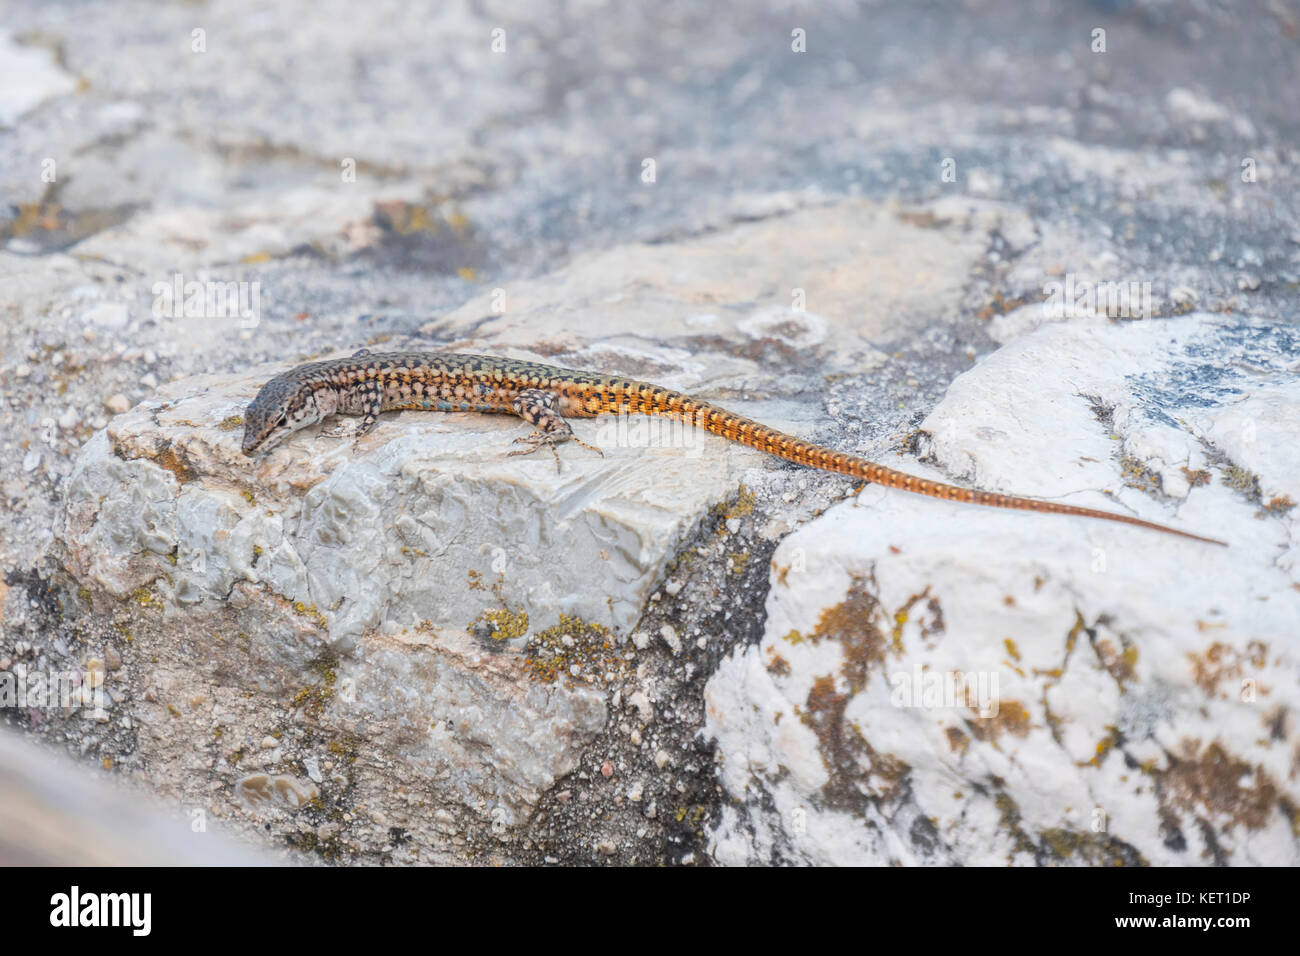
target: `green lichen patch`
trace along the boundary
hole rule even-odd
[[[1106,757],[1122,743],[1123,739],[1121,733],[1114,725],[1107,726],[1107,734],[1096,745],[1094,755],[1086,762],[1079,765],[1099,767],[1105,762]]]
[[[1253,502],[1259,502],[1262,497],[1258,476],[1251,472],[1231,463],[1224,465],[1222,477],[1222,483],[1243,495]]]
[[[320,676],[323,683],[330,687],[334,686],[337,680],[336,669],[340,660],[338,654],[332,651],[328,651],[308,663],[308,667]]]
[[[471,633],[480,634],[492,640],[504,642],[520,638],[529,631],[529,615],[522,609],[514,611],[504,607],[483,611],[477,619],[468,625],[468,629]]]
[[[1008,856],[1008,863],[1012,862],[1014,853],[1024,853],[1036,855],[1037,849],[1036,844],[1022,825],[1022,816],[1018,806],[1010,795],[1000,791],[994,801],[999,814],[999,828],[1005,830],[1012,837],[1014,849],[1012,854]],[[1002,784],[1006,783],[995,777],[995,782]]]
[[[1108,638],[1098,638],[1093,640],[1092,645],[1098,661],[1115,681],[1121,692],[1125,691],[1126,685],[1136,680],[1136,668],[1139,658],[1138,646],[1126,634],[1118,637],[1119,644],[1118,648],[1114,641]]]
[[[316,673],[320,678],[319,682],[302,689],[290,700],[290,709],[299,711],[314,719],[319,717],[324,709],[334,697],[337,680],[336,668],[339,661],[338,655],[332,652],[327,652],[308,662],[308,668]]]
[[[756,499],[754,493],[741,483],[736,493],[726,504],[722,516],[724,520],[745,518],[753,513]]]
[[[1102,832],[1086,832],[1061,828],[1050,828],[1042,831],[1040,861],[1045,863],[1076,861],[1089,866],[1148,866],[1148,862],[1136,848],[1119,839]]]
[[[341,862],[346,851],[345,845],[337,835],[332,835],[323,839],[316,833],[308,830],[286,835],[286,841],[291,848],[304,852],[317,854],[326,862],[335,863]]]
[[[317,627],[327,631],[329,628],[329,620],[319,611],[314,603],[309,605],[299,601],[291,605],[295,613],[312,621]]]
[[[901,654],[903,650],[903,629],[913,618],[914,608],[924,600],[924,614],[915,619],[923,640],[930,640],[944,634],[946,627],[941,606],[938,600],[931,596],[928,587],[919,593],[911,595],[894,613],[891,638],[894,649]]]
[[[1119,461],[1125,485],[1153,494],[1162,493],[1163,489],[1162,476],[1139,459],[1132,456],[1122,456]]]
[[[163,605],[161,600],[146,586],[141,586],[132,591],[130,596],[131,600],[141,607],[146,608],[161,608]]]
[[[216,426],[218,430],[225,432],[233,431],[241,428],[244,424],[244,418],[240,415],[231,415],[224,419]]]
[[[578,617],[562,614],[558,624],[533,636],[525,648],[525,662],[532,678],[537,681],[547,683],[563,680],[571,687],[580,685],[605,686],[620,682],[630,675],[632,654],[619,650],[611,630],[601,625],[587,622]]]

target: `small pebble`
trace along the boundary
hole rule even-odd
[[[127,411],[130,407],[129,400],[121,393],[116,393],[105,399],[104,404],[106,410],[112,414],[121,414]]]
[[[665,750],[659,749],[654,756],[654,761],[657,768],[661,770],[668,764],[671,759],[670,755]]]
[[[86,663],[86,676],[87,684],[92,688],[98,688],[104,683],[106,669],[104,662],[96,658],[93,658]]]
[[[605,761],[602,765],[601,769],[601,773],[604,778],[608,779],[612,777],[614,770],[613,766],[609,761]]]
[[[681,652],[681,642],[674,628],[669,624],[664,624],[660,630],[660,635],[666,643],[675,655]]]
[[[122,659],[120,653],[112,645],[105,647],[104,657],[106,666],[109,671],[116,671],[120,669],[122,665]]]
[[[647,694],[643,691],[639,690],[629,696],[628,702],[631,706],[635,707],[642,722],[647,724],[653,717],[654,713],[653,706]]]
[[[267,750],[276,748],[278,746],[278,742],[273,736],[267,736],[262,739],[260,747]]]

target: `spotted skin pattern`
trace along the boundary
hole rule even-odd
[[[413,351],[373,353],[363,348],[352,356],[303,364],[268,381],[247,409],[242,447],[246,456],[265,451],[298,430],[337,414],[361,416],[357,436],[370,432],[383,411],[418,410],[515,414],[534,427],[533,434],[515,441],[526,446],[510,454],[527,454],[547,446],[560,462],[554,446],[569,441],[600,452],[574,436],[566,418],[587,418],[606,413],[667,416],[789,461],[903,491],[977,505],[1094,518],[1133,525],[1214,544],[1226,543],[1129,516],[1047,501],[964,488],[909,475],[856,456],[804,441],[696,398],[653,384],[592,372],[576,371],[538,363],[478,355]]]

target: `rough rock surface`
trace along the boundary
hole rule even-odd
[[[984,487],[1121,510],[1227,539],[1226,549],[1100,522],[991,512],[870,490],[805,525],[776,548],[764,639],[726,659],[708,685],[708,732],[718,740],[722,777],[734,802],[725,804],[714,850],[721,862],[1048,864],[1296,864],[1300,693],[1300,516],[1296,515],[1300,396],[1294,371],[1300,334],[1263,323],[1200,314],[1160,323],[1049,325],[993,354],[958,379],[921,427],[930,433],[934,477],[968,476]]]

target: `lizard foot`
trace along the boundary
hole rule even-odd
[[[555,447],[559,442],[566,440],[570,437],[553,432],[549,433],[536,430],[529,435],[517,438],[511,443],[525,445],[526,447],[508,452],[507,456],[517,456],[531,454],[543,447],[548,447],[556,459],[557,474],[561,469],[559,457]]]
[[[604,457],[603,450],[576,437],[572,433],[558,430],[546,432],[539,429],[528,435],[514,439],[513,444],[521,444],[527,447],[506,453],[510,456],[524,455],[533,453],[542,447],[548,447],[556,458],[557,472],[560,471],[560,461],[556,447],[560,443],[571,441]]]

